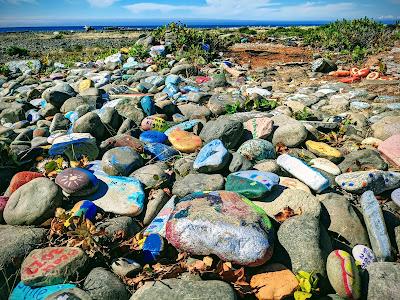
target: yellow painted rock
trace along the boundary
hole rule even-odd
[[[319,157],[320,157],[326,158],[332,161],[337,161],[341,159],[342,157],[342,153],[338,150],[326,144],[326,143],[312,141],[310,140],[306,142],[306,145],[307,149]]]
[[[93,82],[89,79],[85,79],[80,82],[79,87],[78,89],[80,93],[81,93],[93,86]]]
[[[123,54],[128,54],[129,53],[129,49],[125,47],[124,47],[120,49],[120,52]]]
[[[178,128],[174,130],[169,134],[168,138],[173,147],[179,151],[186,153],[192,153],[194,152],[202,146],[202,142],[201,138],[191,133]]]

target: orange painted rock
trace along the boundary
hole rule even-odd
[[[367,68],[362,68],[364,69],[360,69],[357,73],[358,76],[362,78],[367,77],[370,72],[371,71]]]
[[[350,76],[353,76],[357,74],[359,70],[359,68],[354,67],[350,69]]]
[[[7,190],[5,195],[7,196],[11,196],[12,192],[13,193],[19,188],[25,184],[36,178],[43,177],[45,176],[41,173],[28,171],[22,171],[24,172],[19,172],[13,176],[13,177]]]
[[[202,142],[201,138],[191,133],[178,128],[174,130],[169,134],[168,138],[173,147],[179,151],[186,153],[192,153],[194,152],[202,146]]]
[[[356,82],[360,80],[360,77],[357,76],[355,75],[351,77],[346,77],[340,80],[341,82],[346,83],[352,83]]]
[[[262,300],[278,300],[286,298],[294,293],[298,286],[298,282],[294,274],[289,270],[282,265],[278,264],[274,264],[268,267],[272,270],[265,273],[257,274],[251,278],[250,284],[253,289],[257,290],[256,295],[257,299]]]
[[[329,74],[336,77],[346,77],[350,76],[350,71],[342,70],[337,70],[339,71],[334,71]]]
[[[377,72],[372,72],[368,74],[366,78],[368,80],[375,80],[379,78],[380,74]]]

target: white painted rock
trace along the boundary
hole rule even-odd
[[[325,158],[315,158],[310,161],[310,165],[315,168],[326,172],[333,175],[337,175],[341,174],[341,171],[339,167],[335,164],[329,160]]]
[[[363,245],[356,245],[352,250],[352,254],[356,262],[360,265],[362,269],[366,269],[372,262],[376,261],[375,256],[372,250],[369,248]]]

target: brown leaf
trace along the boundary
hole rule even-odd
[[[213,259],[211,257],[207,256],[203,258],[203,261],[207,267],[211,267],[213,263]]]
[[[294,212],[295,211],[288,206],[284,208],[283,212],[279,212],[278,214],[274,215],[274,216],[277,221],[281,223],[288,219],[289,218],[298,215],[298,214]]]

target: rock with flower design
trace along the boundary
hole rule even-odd
[[[72,196],[85,196],[94,193],[97,189],[99,185],[99,182],[95,175],[89,171],[85,169],[79,168],[68,168],[59,173],[56,178],[55,183],[60,186],[65,194]]]
[[[227,178],[225,188],[227,191],[231,191],[236,192],[248,198],[252,199],[259,198],[271,191],[272,187],[278,184],[280,179],[278,175],[268,172],[264,172],[252,170],[247,171],[241,171],[234,173],[230,174]]]
[[[354,260],[350,254],[344,251],[340,250],[336,250],[331,252],[327,260],[327,272],[329,280],[332,286],[338,295],[343,298],[349,299],[353,299],[358,300],[361,296],[361,280],[359,272],[357,268]]]
[[[273,248],[273,238],[272,225],[268,217],[263,210],[256,206],[248,199],[234,192],[222,191],[214,191],[212,192],[200,192],[191,194],[178,201],[166,226],[166,238],[176,248],[182,251],[186,251],[195,255],[208,255],[213,254],[226,261],[230,261],[241,265],[256,266],[264,264],[272,256]]]
[[[375,170],[376,171],[361,171],[349,173],[341,174],[335,178],[336,183],[343,189],[349,192],[353,193],[360,194],[368,190],[372,190],[375,194],[379,194],[387,190],[395,189],[400,186],[400,173],[395,172]]]

